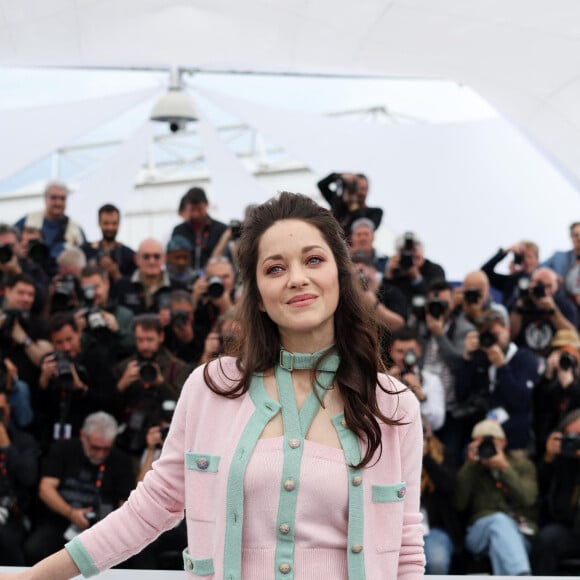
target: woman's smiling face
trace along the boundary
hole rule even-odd
[[[256,276],[261,299],[262,308],[278,326],[282,344],[286,349],[304,352],[313,352],[334,343],[334,316],[339,299],[338,269],[332,252],[318,228],[302,220],[289,219],[275,222],[260,238]]]

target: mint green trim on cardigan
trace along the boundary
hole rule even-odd
[[[346,425],[343,413],[333,417],[333,422],[345,454],[349,479],[348,486],[348,529],[347,550],[348,580],[362,580],[366,579],[363,547],[364,533],[364,506],[363,483],[363,470],[351,467],[361,462],[360,442],[354,433]]]
[[[218,468],[221,457],[219,456],[185,451],[185,461],[186,469],[193,470],[211,472],[218,472]]]
[[[184,570],[198,576],[209,576],[214,574],[213,558],[195,558],[190,555],[187,548],[182,552],[184,563]]]
[[[253,376],[249,391],[256,408],[245,428],[233,455],[228,475],[226,505],[226,528],[224,548],[224,580],[241,580],[242,535],[244,494],[243,485],[247,465],[259,438],[266,425],[280,411],[280,404],[267,396],[263,383],[263,376]]]
[[[99,574],[99,571],[95,565],[91,557],[77,536],[65,545],[65,548],[80,571],[83,577],[87,578]]]
[[[331,365],[320,372],[314,389],[309,393],[299,413],[297,408],[291,372],[278,364],[275,370],[279,398],[282,406],[282,416],[284,425],[283,462],[277,518],[277,543],[275,555],[275,580],[292,580],[294,576],[295,520],[304,440],[312,422],[320,408],[320,403],[333,381],[339,358],[335,355],[330,355],[327,360]],[[303,355],[298,355],[306,360],[307,365],[308,359]]]
[[[406,485],[404,481],[395,484],[377,485],[372,485],[372,501],[377,503],[398,502],[405,500],[406,490]]]

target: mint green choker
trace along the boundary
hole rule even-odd
[[[333,353],[325,357],[319,366],[317,366],[318,362],[330,349],[334,348],[334,345],[311,354],[307,353],[302,353],[290,352],[281,347],[279,359],[279,366],[288,371],[310,369],[315,368],[320,371],[324,371],[335,372],[339,365],[340,359],[337,353]]]

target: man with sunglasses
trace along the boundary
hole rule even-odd
[[[163,311],[167,315],[163,317],[164,326],[169,323],[169,295],[172,290],[185,289],[185,286],[176,280],[171,280],[165,268],[165,254],[159,241],[150,238],[142,241],[135,256],[137,270],[129,277],[123,277],[115,284],[111,291],[111,295],[116,298],[118,303],[132,310],[135,315],[146,313],[159,313]]]
[[[79,247],[87,241],[82,228],[65,214],[67,198],[69,193],[68,187],[60,182],[53,181],[47,184],[44,192],[45,206],[44,211],[31,212],[16,222],[15,226],[21,233],[24,228],[41,228],[43,241],[49,248],[51,261],[54,265],[56,259],[65,248],[74,247]]]
[[[134,487],[134,476],[130,462],[125,454],[114,446],[118,427],[114,417],[103,412],[96,412],[86,417],[79,437],[69,440],[56,441],[51,447],[42,467],[39,494],[41,505],[36,524],[24,547],[26,562],[31,565],[61,546],[75,534],[85,529],[122,504]]]

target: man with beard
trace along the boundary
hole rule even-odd
[[[99,226],[102,233],[102,239],[91,243],[86,243],[81,247],[86,256],[88,263],[92,261],[96,263],[107,271],[111,282],[118,280],[123,276],[129,276],[134,272],[137,267],[134,260],[135,252],[130,248],[116,240],[120,222],[120,212],[118,208],[111,204],[105,204],[98,211]]]

